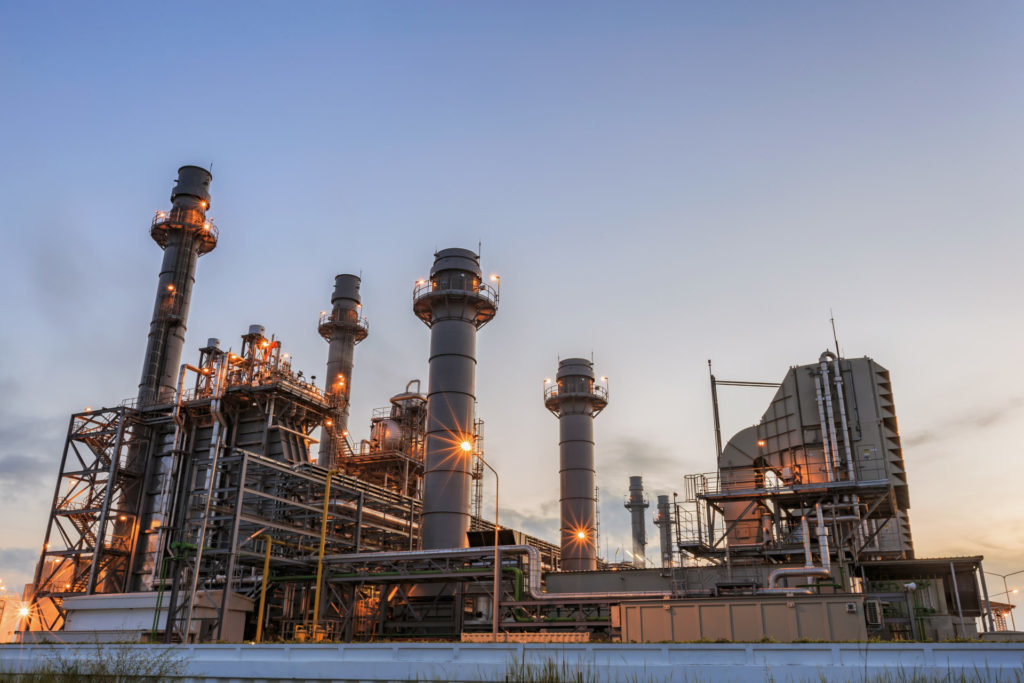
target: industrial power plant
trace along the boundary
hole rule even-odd
[[[74,413],[70,419],[20,642],[220,642],[413,640],[575,642],[940,640],[977,637],[1005,618],[990,602],[980,556],[923,558],[915,556],[910,516],[911,500],[889,370],[869,357],[845,358],[834,349],[786,369],[778,383],[721,380],[709,373],[718,459],[704,473],[678,473],[679,491],[646,493],[641,471],[622,483],[622,515],[632,523],[632,562],[608,562],[600,557],[595,474],[602,465],[594,421],[610,403],[609,383],[591,357],[562,358],[531,409],[550,411],[558,421],[560,538],[544,539],[501,525],[482,508],[482,482],[488,464],[476,401],[477,333],[499,314],[500,281],[484,275],[478,252],[458,247],[437,250],[428,277],[411,284],[411,309],[430,330],[429,377],[388,389],[389,405],[369,415],[369,438],[356,442],[350,435],[352,391],[358,391],[357,346],[373,337],[362,310],[360,275],[339,274],[316,326],[326,345],[326,371],[319,385],[297,370],[282,341],[260,324],[249,325],[232,344],[211,338],[196,349],[185,348],[188,316],[200,258],[217,247],[219,232],[210,216],[212,174],[199,166],[181,167],[167,209],[156,212],[149,230],[163,254],[137,397],[121,404]],[[724,439],[718,421],[718,388],[755,385],[776,390],[758,423]],[[658,562],[648,561],[647,523],[652,517],[658,532]]]

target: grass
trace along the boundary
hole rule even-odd
[[[0,672],[0,679],[25,683],[69,683],[83,681],[101,683],[136,683],[144,681],[158,681],[176,677],[183,673],[186,661],[167,648],[152,649],[142,646],[97,645],[91,647],[89,652],[83,656],[78,654],[65,655],[56,649],[43,661],[31,662],[26,668],[31,670],[19,672]]]

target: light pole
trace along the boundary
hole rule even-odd
[[[468,439],[464,439],[459,446],[465,452],[470,453],[494,474],[496,482],[494,532],[494,564],[492,610],[492,633],[494,642],[497,642],[497,635],[499,631],[499,596],[501,567],[499,561],[499,523],[498,510],[500,479],[497,472],[482,456],[474,447],[473,443]]]
[[[997,594],[998,595],[1007,595],[1007,599],[1011,607],[1010,613],[1011,621],[1011,625],[1014,631],[1016,631],[1014,616],[1012,610],[1013,604],[1009,595],[1018,593],[1019,589],[1009,590],[1006,579],[1011,576],[1024,573],[1024,568],[1004,575],[993,572],[987,571],[984,573],[1000,577],[1004,584],[1004,592]],[[990,596],[988,608],[991,615],[990,598],[998,596]]]

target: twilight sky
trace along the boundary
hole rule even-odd
[[[1024,570],[1024,416],[1022,184],[1024,180],[1024,6],[1018,2],[929,3],[429,2],[0,3],[0,298],[4,349],[0,356],[0,573],[11,587],[26,580],[38,555],[69,414],[86,406],[112,405],[136,393],[161,254],[147,233],[153,210],[165,209],[178,165],[213,165],[211,214],[220,225],[221,244],[199,262],[184,360],[211,335],[234,347],[251,322],[275,332],[307,375],[322,375],[327,347],[315,331],[337,272],[361,273],[370,337],[357,348],[353,383],[352,436],[367,437],[370,411],[426,372],[429,332],[411,313],[412,283],[429,271],[434,249],[482,244],[483,269],[502,275],[501,310],[479,337],[478,395],[488,457],[501,473],[502,521],[557,540],[557,422],[542,406],[541,387],[561,357],[594,354],[597,372],[611,379],[611,403],[596,424],[603,545],[609,560],[628,542],[628,513],[621,507],[629,474],[644,474],[650,495],[682,490],[682,475],[715,468],[706,361],[712,358],[719,378],[780,381],[789,366],[812,362],[831,341],[829,310],[834,309],[844,355],[869,355],[891,370],[911,489],[911,520],[918,556],[983,553],[992,571]],[[772,394],[768,390],[731,389],[721,395],[725,436],[758,420]],[[653,523],[648,556],[659,555]]]

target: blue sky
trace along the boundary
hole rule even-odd
[[[212,214],[221,228],[220,246],[200,261],[186,349],[215,336],[232,345],[252,322],[278,334],[307,375],[321,373],[327,350],[314,325],[338,272],[361,272],[371,335],[357,350],[353,387],[353,436],[366,436],[370,410],[426,373],[428,330],[411,314],[411,284],[427,273],[435,248],[482,245],[483,268],[502,275],[502,308],[479,338],[478,411],[487,422],[487,454],[502,473],[503,516],[551,539],[557,526],[557,422],[542,408],[541,383],[563,356],[594,354],[598,372],[611,377],[611,406],[597,419],[597,464],[607,553],[627,543],[628,515],[621,505],[629,474],[644,474],[653,495],[680,489],[683,474],[714,468],[706,362],[711,357],[721,378],[779,381],[789,366],[813,361],[830,342],[829,309],[835,311],[844,354],[871,356],[891,370],[910,480],[914,537],[920,555],[984,553],[995,571],[1024,568],[1024,513],[1021,506],[1024,359],[1016,352],[1021,336],[1022,246],[1024,6],[1013,2],[547,3],[14,3],[0,4],[0,201],[0,290],[6,345],[0,361],[0,575],[12,585],[27,575],[40,542],[69,412],[114,403],[135,394],[161,253],[147,234],[153,210],[165,208],[178,165],[213,163]],[[753,390],[722,395],[726,433],[757,421],[771,396]]]

